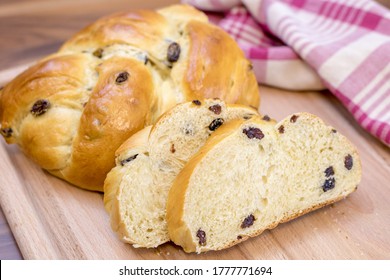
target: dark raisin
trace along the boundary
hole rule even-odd
[[[127,81],[128,77],[129,77],[129,73],[127,72],[123,72],[119,73],[119,74],[116,79],[116,83],[119,84],[123,83],[123,82]]]
[[[44,99],[39,99],[41,100],[37,100],[32,107],[31,111],[30,112],[35,116],[39,116],[47,112],[51,105],[49,101]]]
[[[209,126],[209,130],[214,131],[218,128],[224,123],[224,119],[220,118],[216,118],[218,119],[215,119],[211,122]]]
[[[190,128],[185,128],[185,134],[188,135],[193,135],[193,130]]]
[[[180,56],[181,49],[179,44],[175,42],[174,42],[169,45],[167,53],[167,60],[170,62],[174,62],[178,61],[178,60]]]
[[[282,124],[278,129],[279,133],[282,134],[285,132],[284,127]]]
[[[335,186],[335,180],[332,176],[331,178],[326,179],[322,187],[323,191],[325,192],[334,188]]]
[[[103,54],[103,49],[101,48],[96,49],[92,54],[96,57],[101,58],[102,58]]]
[[[241,240],[242,238],[241,234],[240,236],[239,234],[237,237],[237,240]]]
[[[7,138],[11,137],[13,132],[12,128],[5,128],[1,129],[1,134],[6,138]]]
[[[220,105],[218,104],[216,104],[209,107],[210,112],[211,111],[215,114],[219,115],[220,114],[222,109]]]
[[[121,161],[120,163],[123,167],[126,163],[128,163],[132,161],[137,158],[138,154],[136,154],[128,158]]]
[[[173,143],[172,142],[170,149],[171,153],[175,153],[176,150]]]
[[[353,159],[351,155],[349,154],[345,157],[344,161],[344,165],[346,169],[351,170],[353,166]]]
[[[290,121],[291,123],[295,123],[296,121],[299,117],[300,116],[293,115],[292,117],[291,115]]]
[[[200,104],[202,103],[198,100],[193,100],[192,103],[198,106],[202,105]]]
[[[253,224],[255,220],[255,216],[254,218],[253,214],[250,214],[249,216],[245,218],[241,225],[241,228],[247,228],[253,225]]]
[[[261,118],[266,121],[270,121],[271,120],[269,116],[267,115],[265,115]]]
[[[331,166],[327,168],[326,169],[324,172],[326,177],[330,177],[330,176],[334,175],[334,170],[332,166]]]
[[[260,140],[265,137],[263,133],[259,128],[250,127],[248,128],[244,128],[242,132],[250,139],[251,139],[255,138]]]
[[[198,237],[199,241],[199,245],[203,246],[206,245],[206,235],[205,231],[204,231],[200,229],[197,232],[196,236]]]
[[[337,130],[335,129],[330,130],[333,132],[331,133],[337,133]]]

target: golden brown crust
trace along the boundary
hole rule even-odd
[[[259,101],[258,89],[256,80],[253,74],[251,64],[244,56],[241,50],[237,46],[235,42],[228,34],[216,27],[203,22],[191,21],[187,26],[191,44],[188,57],[189,63],[188,68],[184,77],[184,83],[189,99],[209,98],[218,97],[230,103],[235,103],[251,105],[258,107]],[[227,60],[225,55],[228,53],[231,59]],[[243,90],[248,94],[242,94]]]
[[[88,186],[100,186],[104,180],[106,175],[115,165],[115,159],[111,153],[106,153],[107,143],[114,147],[118,147],[129,137],[150,122],[149,117],[150,107],[152,103],[153,86],[152,79],[144,64],[136,60],[113,58],[102,63],[98,69],[99,75],[99,79],[95,88],[85,108],[81,117],[78,133],[73,142],[73,150],[70,165],[60,172],[67,180],[74,184],[87,189],[100,190]],[[115,81],[116,77],[123,72],[129,73],[128,79],[124,82],[118,85]],[[122,69],[119,73],[118,69]]]
[[[73,54],[74,55],[54,56],[40,62],[17,77],[10,83],[4,87],[0,100],[0,108],[1,128],[12,128],[12,135],[4,139],[9,143],[18,143],[26,154],[32,158],[41,166],[46,169],[55,169],[64,167],[70,152],[60,148],[64,143],[70,144],[72,136],[77,127],[79,117],[78,113],[82,108],[81,101],[85,91],[82,86],[86,77],[83,69],[88,64],[88,60],[83,55]],[[30,111],[34,103],[43,98],[51,101],[53,108],[43,115],[35,117],[31,115]]]
[[[259,97],[257,83],[253,74],[248,68],[249,63],[236,43],[222,30],[208,23],[205,15],[189,6],[183,5],[176,5],[155,11],[143,10],[120,13],[102,18],[79,32],[63,45],[59,52],[42,60],[5,86],[0,97],[0,117],[2,133],[8,143],[17,143],[25,153],[42,167],[57,176],[85,189],[101,191],[106,174],[114,165],[114,154],[116,149],[131,135],[145,126],[154,123],[160,115],[176,104],[197,98],[210,97],[219,97],[229,103],[240,103],[259,107]],[[167,61],[167,48],[176,41],[181,46],[181,53],[176,62]],[[51,105],[41,116],[34,115],[29,111],[38,100],[48,101]],[[125,82],[117,84],[116,79],[122,72],[127,72],[129,76]]]
[[[60,51],[66,51],[70,49],[84,47],[102,47],[115,44],[128,44],[141,49],[150,49],[150,47],[161,43],[161,38],[168,27],[168,24],[165,18],[155,11],[147,10],[140,10],[124,13],[119,13],[101,18],[94,23],[88,26],[76,34],[64,44]]]
[[[1,128],[12,127],[14,131],[13,137],[6,137],[5,140],[9,143],[13,143],[19,133],[15,127],[16,123],[28,115],[31,108],[36,100],[51,97],[59,93],[64,94],[70,92],[77,91],[82,84],[85,77],[83,69],[88,62],[83,55],[75,54],[70,55],[54,56],[38,63],[21,74],[3,88],[0,98],[0,106]]]

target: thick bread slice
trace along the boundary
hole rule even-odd
[[[248,118],[257,115],[257,111],[249,107],[236,105],[227,107],[223,101],[211,99],[200,101],[196,100],[192,102],[184,103],[175,107],[161,117],[153,127],[143,130],[132,137],[117,150],[116,166],[107,176],[104,187],[105,194],[104,198],[106,210],[110,213],[112,227],[123,241],[130,243],[137,247],[155,247],[170,240],[169,239],[166,222],[166,202],[169,189],[174,179],[188,160],[205,142],[207,138],[232,118]]]
[[[301,113],[290,116],[276,124],[255,118],[245,121],[241,120],[233,121],[218,130],[190,160],[178,175],[170,190],[167,205],[167,221],[170,238],[187,252],[201,252],[226,248],[274,227],[282,223],[343,198],[355,190],[361,178],[361,165],[357,151],[347,139],[331,127],[326,125],[316,116],[306,113]]]

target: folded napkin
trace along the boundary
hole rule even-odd
[[[375,2],[367,0],[186,0],[185,2],[210,13],[210,19],[227,31],[238,43],[252,62],[257,79],[260,83],[292,90],[317,90],[327,88],[341,101],[363,128],[389,146],[390,142],[390,11]]]

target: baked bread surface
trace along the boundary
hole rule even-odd
[[[257,111],[247,106],[233,105],[226,106],[223,101],[212,99],[196,100],[178,105],[163,115],[154,126],[145,128],[131,137],[117,150],[116,167],[108,173],[104,188],[104,197],[105,207],[110,215],[112,229],[117,232],[120,239],[131,244],[136,247],[155,247],[170,240],[168,233],[166,221],[166,203],[169,190],[176,176],[191,157],[205,143],[207,139],[232,120],[239,118],[248,118],[257,115]]]
[[[254,117],[249,120],[239,120],[233,121],[220,128],[188,162],[177,176],[169,192],[167,203],[167,222],[169,235],[172,241],[181,246],[187,252],[202,252],[227,248],[245,240],[277,225],[344,198],[355,190],[361,179],[361,166],[359,157],[355,148],[347,139],[331,127],[326,125],[316,116],[306,113],[300,113],[289,116],[277,124]]]
[[[162,114],[178,103],[198,99],[217,97],[229,103],[239,103],[259,107],[258,87],[250,64],[232,38],[219,28],[207,22],[207,16],[191,7],[184,5],[175,5],[155,11],[141,10],[107,16],[86,27],[64,44],[58,52],[39,61],[0,90],[0,111],[1,133],[7,142],[19,144],[24,153],[49,172],[77,186],[90,190],[103,191],[103,183],[107,173],[115,164],[114,151],[130,136],[146,126],[153,124]]]

